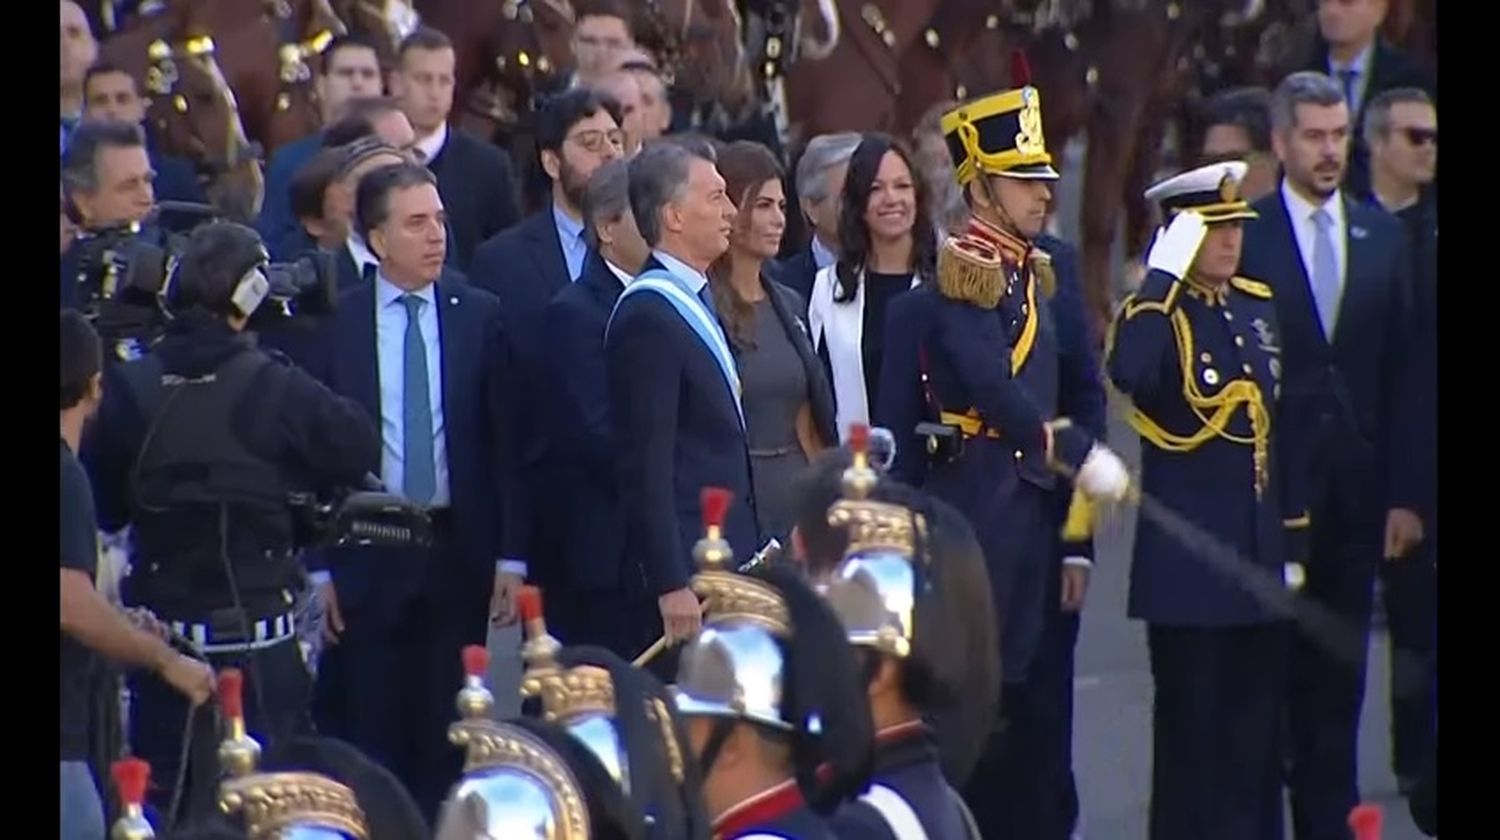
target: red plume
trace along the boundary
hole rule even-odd
[[[467,676],[474,677],[483,677],[487,673],[489,662],[489,654],[487,648],[482,645],[470,645],[463,648],[462,653],[463,666]]]
[[[220,671],[218,676],[217,689],[222,715],[227,720],[239,718],[243,718],[243,700],[242,696],[243,680],[243,673],[238,669],[231,668]]]
[[[150,765],[142,759],[132,757],[116,761],[111,768],[111,774],[124,806],[139,806],[143,803],[150,775]]]
[[[1383,813],[1379,805],[1367,804],[1361,804],[1352,809],[1348,818],[1348,823],[1355,834],[1355,840],[1380,840],[1382,832]]]
[[[868,453],[870,429],[867,423],[852,423],[849,429],[849,446],[854,453],[861,454]]]
[[[523,585],[517,599],[521,619],[526,622],[530,622],[542,618],[543,613],[542,606],[542,593],[538,587],[531,585]]]
[[[1017,49],[1012,52],[1011,60],[1012,88],[1021,88],[1031,84],[1031,70],[1024,50]]]
[[[702,510],[703,523],[705,527],[722,527],[726,513],[733,495],[731,491],[717,487],[706,487],[701,490],[700,498]]]

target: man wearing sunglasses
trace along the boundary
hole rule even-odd
[[[1425,92],[1417,88],[1398,88],[1379,94],[1368,105],[1362,132],[1371,153],[1371,203],[1395,215],[1407,229],[1412,258],[1414,355],[1418,362],[1414,403],[1426,409],[1416,418],[1424,521],[1428,524],[1425,545],[1408,557],[1381,566],[1382,592],[1392,650],[1404,650],[1412,656],[1391,659],[1392,764],[1402,793],[1412,790],[1428,755],[1436,746],[1436,517],[1435,502],[1436,398],[1436,295],[1437,207],[1435,181],[1437,162],[1437,118],[1435,104]]]

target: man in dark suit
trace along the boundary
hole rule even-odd
[[[812,233],[806,246],[777,264],[775,279],[798,292],[805,300],[809,298],[817,272],[836,262],[839,251],[838,219],[841,193],[848,162],[862,139],[858,133],[843,132],[818,136],[809,141],[798,162],[796,172],[796,187],[799,205]]]
[[[206,203],[206,198],[198,182],[196,173],[190,161],[160,153],[154,146],[152,133],[145,122],[146,102],[134,77],[123,69],[105,62],[97,62],[86,73],[84,83],[84,120],[114,120],[141,126],[146,138],[148,156],[154,175],[152,186],[156,201],[172,201]],[[160,224],[165,230],[174,231],[191,228],[201,217],[188,214],[166,212],[161,215]]]
[[[1299,69],[1327,74],[1339,84],[1350,110],[1353,128],[1362,125],[1367,107],[1380,93],[1394,88],[1419,87],[1436,97],[1436,84],[1408,56],[1380,38],[1379,31],[1389,7],[1389,0],[1321,0],[1317,5],[1318,36],[1314,41],[1311,57]],[[1357,195],[1369,188],[1369,149],[1363,138],[1357,133],[1353,136],[1344,186]]]
[[[738,373],[725,336],[714,312],[705,271],[726,250],[735,210],[712,158],[712,147],[663,142],[649,146],[629,163],[630,204],[643,240],[654,249],[645,271],[623,292],[605,332],[605,349],[610,416],[614,427],[619,487],[626,506],[627,556],[639,561],[648,596],[656,596],[664,632],[671,641],[691,637],[700,627],[700,606],[688,583],[694,568],[690,550],[702,532],[699,498],[703,486],[724,487],[734,495],[723,532],[738,558],[748,558],[759,545]]]
[[[579,87],[550,99],[537,115],[536,136],[541,166],[551,181],[549,205],[519,224],[488,239],[476,251],[469,274],[475,284],[500,297],[528,393],[547,395],[562,387],[570,375],[550,376],[544,359],[543,310],[555,295],[580,277],[586,263],[581,206],[585,186],[596,169],[622,155],[619,107],[613,100]],[[557,569],[563,536],[561,515],[572,493],[552,462],[556,459],[551,432],[555,427],[542,412],[531,413],[522,434],[526,444],[522,467],[538,499],[532,510],[540,519],[532,524],[533,560],[539,568]],[[602,324],[595,341],[602,341]]]
[[[466,644],[485,644],[487,615],[506,623],[514,616],[514,596],[524,575],[523,534],[509,527],[521,502],[512,467],[512,428],[504,415],[518,401],[501,392],[510,384],[498,302],[484,291],[441,277],[446,244],[442,205],[433,175],[419,164],[403,163],[371,171],[360,184],[356,216],[363,237],[380,261],[376,280],[346,292],[326,331],[320,374],[332,388],[361,402],[383,430],[383,455],[369,470],[380,475],[388,490],[429,508],[435,531],[431,548],[334,550],[327,553],[327,573],[316,575],[327,618],[325,633],[344,679],[318,686],[342,696],[320,698],[323,711],[344,716],[349,739],[404,780],[430,820],[458,769],[459,754],[447,743],[445,728],[455,718],[451,687],[461,683],[460,652]]]
[[[451,40],[442,33],[425,27],[410,34],[399,46],[396,71],[391,75],[392,92],[401,102],[418,136],[415,151],[435,174],[443,202],[448,211],[453,250],[458,254],[457,267],[467,272],[476,247],[487,238],[513,225],[518,219],[517,193],[509,160],[499,149],[452,128],[447,124],[454,103],[456,54]]]
[[[560,290],[543,312],[543,355],[549,398],[547,416],[555,453],[551,463],[555,486],[567,489],[559,498],[555,519],[559,526],[558,561],[554,566],[538,565],[532,576],[551,594],[549,614],[556,633],[567,644],[601,645],[631,658],[652,641],[628,636],[650,622],[625,620],[643,612],[649,616],[656,608],[626,569],[624,511],[614,474],[615,450],[609,411],[604,334],[611,313],[621,293],[651,255],[635,225],[629,203],[627,167],[625,161],[613,161],[598,168],[583,195],[585,234],[589,247],[579,279]]]
[[[349,34],[335,37],[324,52],[315,83],[323,125],[328,126],[343,117],[350,103],[361,98],[379,97],[382,92],[382,77],[376,46],[361,35]],[[289,202],[290,185],[297,172],[313,158],[322,146],[323,131],[320,131],[276,149],[267,163],[264,181],[264,199],[257,225],[274,259],[285,259],[299,251],[305,243]]]
[[[1405,225],[1412,248],[1416,370],[1414,399],[1421,408],[1413,452],[1421,481],[1422,514],[1426,539],[1422,550],[1382,566],[1384,605],[1392,643],[1391,704],[1393,715],[1393,767],[1403,794],[1415,786],[1426,756],[1435,749],[1437,680],[1436,661],[1436,560],[1437,544],[1436,473],[1437,373],[1436,302],[1437,200],[1433,184],[1437,163],[1437,112],[1429,96],[1418,88],[1397,88],[1378,95],[1366,109],[1363,133],[1371,152],[1371,204],[1395,215]]]
[[[1407,556],[1423,539],[1419,488],[1407,456],[1415,448],[1409,416],[1415,407],[1409,385],[1412,359],[1411,264],[1401,224],[1388,214],[1348,199],[1342,191],[1351,127],[1348,106],[1339,82],[1317,72],[1290,75],[1272,96],[1273,145],[1286,174],[1279,190],[1253,205],[1260,218],[1247,223],[1240,275],[1261,279],[1272,288],[1281,334],[1282,399],[1288,407],[1280,434],[1297,438],[1295,450],[1304,454],[1311,519],[1311,548],[1304,592],[1368,637],[1377,563]],[[1332,656],[1307,636],[1298,636],[1293,654],[1289,711],[1293,742],[1291,786],[1297,840],[1349,837],[1346,816],[1359,801],[1356,770],[1357,732],[1365,682],[1365,644]]]

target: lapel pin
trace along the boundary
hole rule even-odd
[[[456,305],[460,302],[457,296],[453,296],[449,298],[450,305]]]
[[[1364,240],[1367,236],[1367,232],[1365,228],[1358,226],[1352,226],[1350,229],[1351,236],[1355,239]]]

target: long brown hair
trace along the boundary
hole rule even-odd
[[[726,184],[726,193],[737,209],[735,228],[731,236],[739,236],[749,225],[750,213],[764,184],[772,179],[783,180],[784,173],[774,156],[764,145],[751,141],[741,140],[728,144],[719,152],[717,167]],[[708,274],[716,307],[724,319],[729,338],[736,349],[754,349],[755,311],[753,304],[743,298],[731,282],[734,250],[732,245],[710,268]]]

